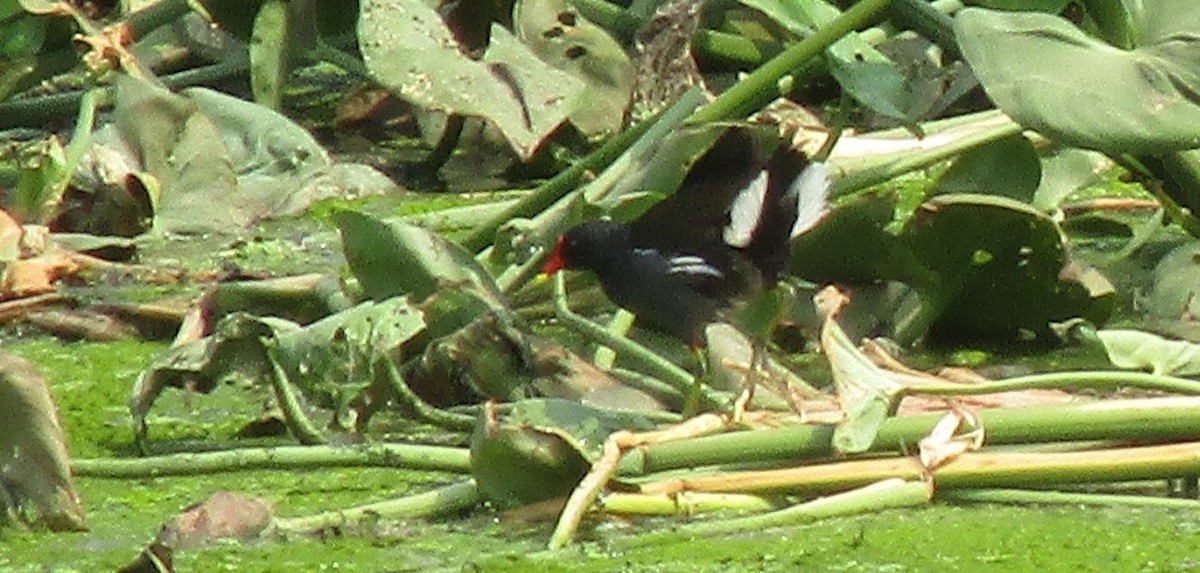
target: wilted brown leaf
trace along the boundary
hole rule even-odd
[[[258,537],[271,523],[273,516],[273,507],[267,502],[259,498],[247,497],[229,491],[218,491],[203,502],[190,506],[164,524],[157,537],[155,542],[176,551],[201,547],[214,540],[225,538],[245,540]]]
[[[52,398],[45,380],[32,364],[21,358],[0,352],[0,477],[23,514],[35,509],[37,515],[28,521],[42,524],[54,531],[84,530],[88,528],[83,508],[72,482],[65,436]]]

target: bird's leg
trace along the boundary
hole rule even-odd
[[[761,375],[765,373],[769,376],[766,370],[767,366],[768,353],[765,345],[756,340],[751,342],[751,354],[749,367],[743,380],[743,390],[734,402],[732,415],[732,421],[735,425],[740,423],[752,400]]]

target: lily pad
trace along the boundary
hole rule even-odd
[[[486,118],[499,129],[522,158],[530,158],[543,140],[575,110],[586,87],[582,81],[553,67],[540,59],[505,28],[493,24],[488,48],[480,61],[468,57],[437,11],[423,0],[368,0],[362,3],[358,34],[366,65],[376,79],[403,99],[419,106],[452,114],[460,114]]]
[[[490,275],[463,249],[428,230],[399,221],[383,221],[355,211],[341,211],[332,215],[342,235],[344,251],[351,268],[367,296],[375,300],[383,300],[400,295],[408,295],[415,301],[422,301],[442,289],[450,287],[465,287],[495,310],[507,312],[502,293]]]
[[[514,7],[514,26],[517,37],[545,62],[584,81],[588,87],[580,96],[579,104],[568,118],[584,134],[590,136],[616,131],[621,127],[630,101],[634,80],[633,64],[619,43],[603,28],[585,18],[566,0],[519,0]]]
[[[1129,51],[1094,38],[1059,16],[1030,12],[1003,12],[970,7],[959,12],[955,19],[956,34],[962,51],[990,97],[1013,119],[1064,144],[1112,153],[1160,153],[1200,147],[1200,82],[1200,14],[1191,0],[1145,0],[1134,23],[1138,45]]]
[[[958,157],[949,168],[939,176],[934,185],[934,192],[938,194],[961,193],[973,193],[1007,197],[1025,202],[1032,200],[1041,178],[1041,166],[1037,153],[1030,142],[1023,136],[1018,135],[1002,139],[974,148]]]
[[[891,233],[884,229],[893,219],[896,203],[893,194],[870,193],[845,201],[832,210],[820,224],[793,241],[789,271],[793,274],[818,283],[832,282],[866,284],[881,280],[921,281],[927,272],[921,262]]]
[[[503,419],[482,418],[472,438],[471,451],[472,472],[482,491],[494,501],[506,505],[530,503],[567,495],[587,472],[591,462],[598,458],[609,435],[616,430],[651,430],[656,426],[647,419],[633,414],[612,412],[583,405],[572,401],[553,399],[538,399],[517,402]]]
[[[943,332],[984,336],[1010,337],[1023,329],[1036,333],[1046,333],[1050,322],[1081,316],[1100,322],[1106,317],[1107,306],[1101,302],[1111,299],[1111,286],[1085,284],[1079,279],[1065,247],[1065,239],[1053,219],[1023,203],[1002,197],[963,194],[939,196],[924,204],[901,232],[900,238],[931,272],[932,281],[911,285],[921,292],[926,311],[936,314],[935,327]]]
[[[872,111],[915,128],[908,113],[912,103],[912,94],[906,78],[893,61],[875,48],[854,31],[832,44],[826,51],[830,73],[847,94]],[[829,3],[815,0],[802,2],[780,2],[769,0],[742,0],[742,3],[761,11],[794,34],[801,37],[811,34],[813,29],[825,26],[841,15],[841,11]]]
[[[1154,375],[1175,376],[1192,376],[1200,374],[1200,345],[1186,341],[1167,339],[1151,333],[1133,330],[1100,330],[1095,333],[1103,344],[1110,360],[1116,367],[1130,369],[1149,369]]]

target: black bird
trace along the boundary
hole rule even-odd
[[[767,158],[749,128],[729,128],[693,166],[678,191],[629,224],[597,219],[575,226],[560,237],[541,271],[549,275],[563,268],[593,270],[610,301],[636,314],[639,325],[675,336],[695,348],[703,346],[705,326],[721,319],[731,304],[779,281],[788,260],[790,240],[814,226],[827,210],[828,173],[823,163],[811,161],[800,151],[781,143]]]

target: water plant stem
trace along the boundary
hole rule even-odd
[[[469,452],[466,448],[405,444],[378,444],[352,446],[287,446],[260,448],[241,448],[222,451],[195,453],[182,453],[160,456],[120,459],[76,459],[72,461],[72,472],[77,476],[111,478],[136,478],[195,475],[262,469],[303,469],[341,467],[385,467],[463,473],[470,473]]]
[[[765,529],[829,518],[903,507],[913,507],[927,504],[932,496],[931,485],[921,481],[905,481],[897,479],[887,479],[854,490],[816,499],[778,511],[739,518],[708,521],[666,529],[646,534],[615,539],[611,542],[618,548],[641,547],[686,541],[699,538],[726,536],[747,533],[760,532]]]
[[[556,315],[564,324],[597,342],[613,349],[631,363],[636,365],[651,375],[669,384],[683,395],[692,392],[694,377],[685,370],[659,355],[624,337],[614,335],[601,326],[573,312],[567,304],[563,273],[557,273],[553,279],[553,298],[555,303]],[[702,405],[707,409],[716,409],[722,407],[726,401],[710,389],[706,387],[701,389],[700,398]]]
[[[305,517],[275,519],[275,530],[280,533],[308,535],[332,528],[348,528],[373,523],[380,519],[394,519],[420,517],[457,512],[478,504],[482,498],[473,479],[427,492],[402,498],[331,511]]]

